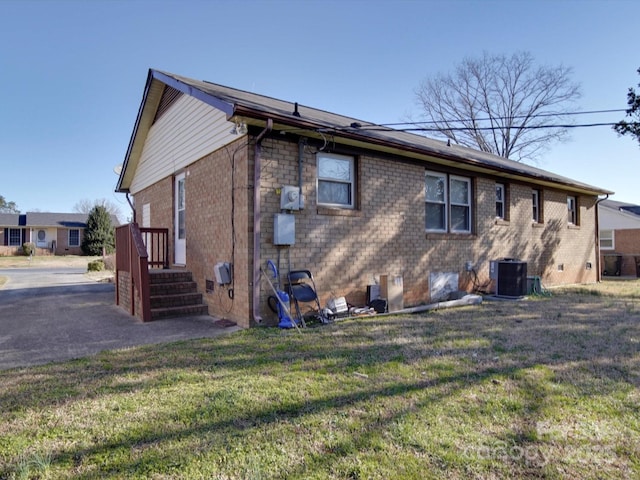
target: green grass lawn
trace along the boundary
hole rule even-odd
[[[69,362],[0,372],[0,478],[48,479],[146,478],[217,479],[407,479],[530,478],[569,479],[640,478],[640,285],[637,281],[554,291],[552,296],[522,301],[498,301],[404,317],[371,317],[296,332],[257,328],[210,340],[199,340],[115,351]]]

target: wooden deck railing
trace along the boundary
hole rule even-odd
[[[150,268],[169,268],[169,254],[168,233],[168,229],[164,228],[139,228],[140,232],[149,257],[148,264]]]
[[[120,290],[120,272],[128,272],[130,276],[129,308],[131,315],[136,316],[137,308],[142,321],[146,322],[151,320],[150,291],[149,266],[168,267],[168,229],[140,229],[136,223],[130,223],[116,228],[116,304],[121,305]]]

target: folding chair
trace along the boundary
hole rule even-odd
[[[309,270],[296,270],[288,272],[288,290],[295,307],[297,317],[300,322],[305,325],[304,319],[300,307],[300,303],[315,303],[317,310],[317,315],[322,323],[327,323],[328,320],[324,317],[317,294],[315,282],[313,276]]]

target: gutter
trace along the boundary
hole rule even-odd
[[[496,163],[490,160],[485,160],[474,158],[452,151],[456,147],[429,148],[386,138],[381,138],[372,133],[368,135],[353,128],[339,128],[334,125],[322,124],[302,118],[283,113],[282,114],[260,110],[241,104],[235,104],[234,115],[261,120],[270,119],[277,124],[304,130],[332,132],[337,136],[354,141],[403,151],[410,154],[437,158],[453,164],[459,164],[489,172],[510,175],[538,183],[547,182],[556,186],[561,185],[579,193],[592,195],[605,194],[610,195],[612,192],[589,185],[584,185],[567,178],[557,178],[546,174],[551,173],[545,171],[535,172],[528,172],[516,166],[508,167]],[[397,133],[390,129],[388,133]]]
[[[273,125],[273,121],[269,117],[265,128],[256,138],[256,142],[254,148],[254,187],[253,210],[253,274],[252,305],[253,319],[255,323],[261,324],[263,320],[261,316],[259,307],[260,299],[261,256],[260,254],[261,244],[261,233],[260,229],[261,221],[261,162],[262,148],[261,144],[264,137],[271,132]]]

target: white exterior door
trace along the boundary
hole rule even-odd
[[[175,200],[174,213],[175,216],[174,221],[174,263],[178,265],[186,265],[186,215],[185,192],[185,174],[183,173],[175,176],[174,195]]]

